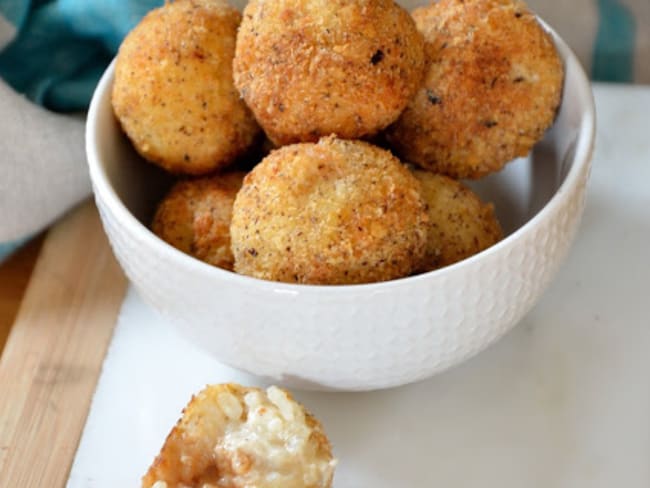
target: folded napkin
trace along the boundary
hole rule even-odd
[[[83,115],[99,77],[115,53],[123,37],[147,11],[162,3],[155,0],[62,0],[55,1],[17,0],[0,0],[0,127],[0,260],[30,236],[45,227],[76,203],[89,194],[90,185],[85,165],[83,127]]]
[[[147,11],[161,4],[162,0],[0,0],[0,134],[0,259],[31,235],[45,227],[90,192],[83,148],[83,115],[69,114],[85,110],[100,75],[114,55],[123,37]],[[650,83],[650,0],[529,0],[528,4],[571,45],[594,80]]]

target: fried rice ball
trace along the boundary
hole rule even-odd
[[[168,436],[158,456],[142,480],[142,488],[330,488],[336,463],[332,456],[330,444],[320,423],[285,391],[273,386],[265,390],[244,387],[234,384],[210,385],[193,398],[184,410],[182,417]]]
[[[563,83],[563,65],[550,36],[538,23],[534,14],[520,0],[441,0],[437,3],[414,10],[413,16],[419,29],[425,37],[425,81],[398,121],[387,132],[387,137],[393,148],[402,158],[435,172],[458,178],[476,179],[501,169],[508,161],[527,154],[553,123],[561,98]]]
[[[300,143],[275,150],[248,174],[234,204],[231,233],[236,272],[266,280],[311,284],[352,284],[390,280],[408,275],[420,266],[425,251],[427,214],[418,182],[406,167],[388,152],[361,141],[346,141],[332,136],[315,143]]]
[[[235,84],[269,137],[278,145],[300,142],[316,141],[322,136],[333,134],[352,139],[375,134],[396,120],[421,83],[424,64],[423,40],[409,14],[392,0],[286,0],[275,2],[251,0],[244,11],[244,17],[238,34],[234,70]]]
[[[150,12],[127,36],[121,46],[117,57],[112,95],[113,108],[117,118],[136,149],[143,157],[173,173],[193,175],[202,175],[227,166],[254,143],[259,132],[259,128],[252,114],[241,99],[232,79],[232,62],[235,50],[236,32],[241,19],[240,13],[222,0],[176,0]]]
[[[424,264],[420,271],[425,272],[449,265],[467,258],[497,243],[503,236],[501,227],[496,217],[493,204],[484,204],[474,192],[459,182],[448,177],[416,169],[413,173],[422,185],[422,194],[427,205],[429,217],[427,247]]]
[[[159,205],[154,217],[152,225],[153,232],[166,242],[183,252],[214,266],[229,270],[233,270],[234,260],[231,250],[230,227],[233,204],[237,193],[242,185],[245,173],[241,172],[231,172],[203,178],[180,181],[175,184]]]

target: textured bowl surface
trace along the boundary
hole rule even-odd
[[[109,101],[114,67],[108,68],[94,95],[88,118],[86,145],[91,177],[103,223],[117,258],[144,300],[176,324],[185,335],[224,363],[293,387],[318,389],[363,390],[384,388],[421,380],[469,358],[502,336],[532,308],[559,268],[574,237],[582,212],[593,147],[595,116],[590,85],[580,65],[565,43],[553,33],[566,68],[564,98],[556,123],[529,157],[510,163],[505,170],[472,186],[485,198],[494,202],[507,237],[492,248],[455,265],[422,275],[379,284],[323,287],[264,282],[217,269],[183,254],[157,238],[147,228],[157,201],[169,186],[170,178],[138,158],[117,125]]]

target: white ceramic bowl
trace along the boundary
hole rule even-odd
[[[493,201],[508,237],[496,245],[469,259],[437,271],[385,283],[348,286],[305,286],[261,281],[214,268],[180,252],[159,239],[147,229],[156,203],[171,181],[156,168],[141,161],[117,126],[110,105],[113,66],[106,71],[92,100],[87,123],[87,154],[95,195],[103,223],[118,260],[144,301],[175,322],[185,335],[224,363],[293,387],[348,390],[380,389],[424,379],[478,353],[506,333],[532,308],[560,266],[575,235],[583,209],[594,139],[595,116],[590,84],[572,51],[552,32],[566,69],[563,103],[554,127],[528,158],[514,161],[503,171],[474,185],[479,193]]]

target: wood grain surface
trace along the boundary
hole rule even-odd
[[[41,235],[31,240],[31,241],[0,264],[0,356],[1,354],[7,337],[14,322],[35,263],[42,245],[44,235]]]
[[[41,487],[55,488],[64,487],[85,422],[100,370],[126,288],[126,281],[112,254],[100,224],[96,209],[90,201],[75,210],[50,230],[45,239],[23,299],[0,360],[0,487]]]

